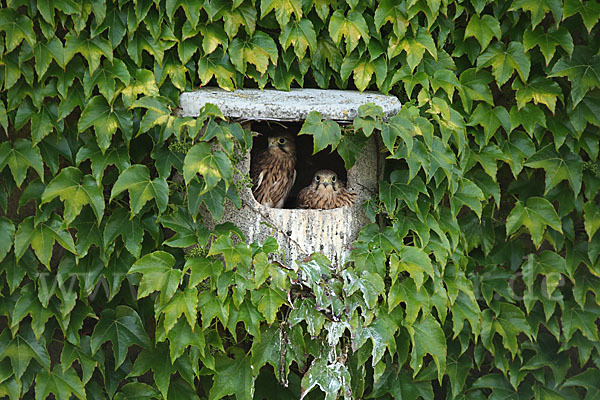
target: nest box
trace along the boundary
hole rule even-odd
[[[328,257],[334,266],[342,264],[351,243],[357,238],[361,228],[369,222],[361,206],[364,201],[376,195],[379,166],[377,145],[373,137],[369,139],[353,167],[346,171],[342,159],[337,154],[326,151],[312,155],[313,145],[311,135],[296,136],[297,162],[296,166],[297,174],[296,183],[285,206],[281,209],[265,207],[256,201],[250,188],[244,186],[240,192],[242,207],[238,209],[228,201],[222,221],[231,221],[242,230],[248,242],[256,241],[261,242],[270,236],[276,238],[285,261],[289,262],[319,252]],[[232,92],[211,88],[204,88],[193,92],[187,92],[180,95],[181,116],[199,116],[199,110],[208,102],[219,107],[224,116],[250,124],[252,130],[267,135],[287,130],[295,136],[310,112],[317,111],[321,113],[322,118],[351,124],[361,104],[373,103],[382,107],[385,119],[399,112],[401,105],[398,98],[377,93],[340,90],[294,89],[288,92],[274,90],[242,89]],[[294,200],[299,190],[309,184],[315,172],[320,169],[329,169],[335,171],[348,189],[357,193],[355,205],[328,210],[294,209]],[[266,139],[259,136],[255,139],[252,152],[245,154],[237,167],[242,174],[248,174],[252,157],[266,147]],[[217,224],[206,211],[203,215],[208,226]],[[237,176],[233,178],[239,180],[242,176]]]

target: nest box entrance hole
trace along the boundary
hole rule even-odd
[[[296,167],[297,175],[295,183],[284,205],[285,209],[293,209],[297,208],[297,196],[299,191],[310,184],[316,172],[323,169],[327,169],[335,172],[340,180],[347,184],[347,171],[343,160],[339,154],[335,151],[331,152],[329,147],[313,155],[313,137],[310,135],[297,135],[303,126],[303,121],[296,122],[264,121],[253,121],[250,125],[251,130],[260,134],[253,137],[253,144],[250,157],[251,166],[256,156],[267,148],[267,138],[284,133],[290,134],[294,137],[296,146]]]

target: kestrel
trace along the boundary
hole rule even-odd
[[[315,173],[311,184],[300,191],[298,195],[298,201],[300,208],[323,209],[330,209],[352,205],[357,194],[347,190],[342,182],[338,178],[335,172],[328,170],[321,170]]]
[[[257,201],[264,206],[278,208],[282,208],[296,179],[296,173],[295,166],[296,162],[295,145],[293,137],[290,135],[284,134],[268,138],[268,148],[253,159],[250,173],[253,183],[252,193]]]

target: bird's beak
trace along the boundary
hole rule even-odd
[[[269,148],[277,146],[276,145],[276,143],[274,139],[273,138],[269,138],[268,141],[268,146]]]
[[[323,180],[322,183],[325,187],[328,187],[330,184],[330,182],[326,180]]]

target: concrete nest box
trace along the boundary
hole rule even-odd
[[[313,155],[313,144],[311,135],[297,135],[303,122],[311,111],[319,111],[322,118],[351,124],[361,104],[374,103],[382,107],[386,119],[400,111],[400,101],[395,97],[376,93],[339,90],[293,89],[288,92],[273,90],[243,89],[230,92],[212,88],[205,88],[197,91],[182,93],[180,97],[181,116],[198,116],[200,108],[209,103],[218,106],[225,117],[250,123],[252,130],[262,134],[254,139],[252,152],[244,155],[237,167],[242,174],[249,174],[252,157],[266,148],[266,137],[285,131],[295,136],[297,161],[296,165],[297,179],[283,208],[272,208],[263,206],[256,201],[250,188],[244,186],[240,193],[242,204],[241,210],[228,202],[222,222],[231,221],[242,230],[248,242],[256,241],[261,242],[270,236],[275,237],[286,262],[305,257],[315,252],[320,252],[329,258],[335,266],[342,264],[350,244],[357,238],[361,228],[369,222],[361,206],[363,202],[377,194],[378,170],[378,150],[373,137],[369,139],[354,166],[346,171],[342,159],[336,152],[330,153],[326,150]],[[328,210],[296,209],[296,197],[300,189],[309,185],[315,172],[322,169],[333,170],[352,192],[357,193],[356,200],[352,206]],[[209,226],[216,224],[207,211],[203,216]],[[233,178],[239,180],[242,176]]]

